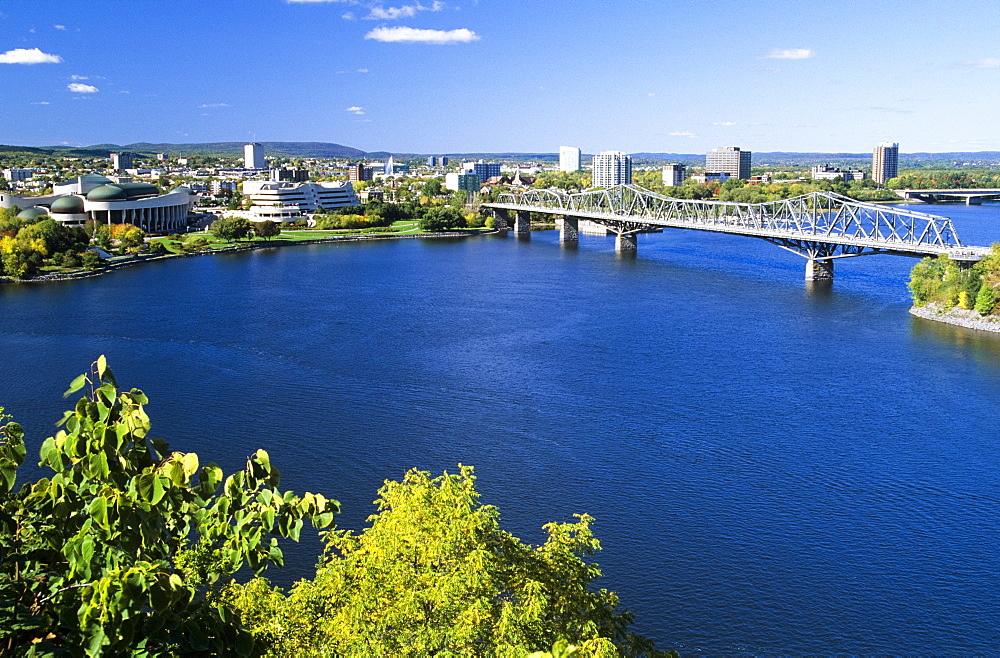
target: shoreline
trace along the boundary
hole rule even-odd
[[[933,304],[921,307],[911,307],[908,312],[913,316],[932,321],[945,323],[966,328],[994,333],[1000,333],[1000,317],[992,316],[982,316],[976,311],[963,309],[956,307],[949,310],[943,310],[940,306]]]
[[[474,229],[463,231],[456,231],[416,234],[380,235],[374,234],[334,236],[319,238],[270,242],[253,242],[216,249],[209,249],[184,253],[172,253],[154,256],[140,255],[128,260],[115,263],[110,263],[97,270],[55,274],[46,274],[21,280],[0,275],[0,284],[25,284],[64,281],[102,276],[121,269],[147,263],[173,259],[249,251],[267,248],[279,248],[302,245],[342,242],[351,242],[408,239],[432,239],[479,236],[494,233],[499,229]]]

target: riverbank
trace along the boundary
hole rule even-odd
[[[955,307],[949,310],[945,310],[938,305],[933,303],[920,307],[913,306],[909,312],[914,316],[929,320],[947,323],[968,328],[996,333],[1000,333],[1000,317],[994,316],[983,316],[976,311]]]
[[[405,239],[432,239],[464,237],[494,233],[497,229],[472,229],[469,230],[414,234],[361,234],[279,241],[256,241],[219,248],[199,250],[182,253],[172,253],[157,255],[139,255],[126,259],[107,263],[99,269],[91,271],[82,270],[75,272],[52,274],[45,274],[22,280],[0,275],[0,283],[37,283],[97,277],[125,268],[147,263],[179,258],[223,254],[261,249],[339,242],[379,241]]]

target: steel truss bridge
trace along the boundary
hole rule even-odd
[[[562,216],[561,241],[578,241],[579,220],[588,220],[609,229],[617,235],[616,248],[620,251],[634,251],[637,246],[635,234],[661,228],[680,228],[741,235],[760,239],[807,258],[806,279],[832,279],[834,259],[880,254],[926,257],[944,253],[966,265],[981,260],[990,249],[963,245],[949,218],[862,202],[832,192],[816,192],[784,200],[757,204],[671,198],[634,185],[619,186],[571,194],[555,189],[528,190],[501,194],[496,202],[481,204],[492,213],[499,228],[509,228],[510,211],[515,213],[515,232],[529,232],[530,212]]]

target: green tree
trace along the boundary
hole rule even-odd
[[[254,233],[258,236],[268,241],[281,234],[281,224],[270,220],[263,220],[265,221],[255,222],[253,226]]]
[[[592,517],[579,515],[576,522],[547,524],[548,541],[537,547],[528,546],[500,527],[498,509],[480,504],[472,468],[459,465],[460,473],[435,477],[414,468],[399,482],[387,481],[379,493],[378,513],[369,518],[371,526],[359,534],[343,531],[329,532],[327,550],[314,580],[299,581],[287,597],[260,579],[228,588],[221,597],[223,604],[240,610],[252,633],[276,655],[477,655],[518,656],[551,648],[559,640],[571,641],[586,656],[653,655],[651,642],[628,631],[632,616],[619,610],[615,593],[591,588],[601,569],[582,560],[601,548],[591,531]]]
[[[321,496],[308,493],[301,497],[278,490],[279,476],[263,449],[250,456],[245,469],[226,478],[216,464],[201,465],[196,454],[171,451],[163,439],[151,439],[146,397],[140,390],[120,391],[103,356],[93,364],[91,372],[75,379],[66,395],[86,387],[86,393],[60,421],[62,428],[40,446],[40,465],[53,474],[15,489],[17,471],[27,453],[22,429],[11,421],[0,430],[0,655],[152,655],[250,653],[253,641],[230,611],[208,603],[214,584],[247,564],[259,574],[269,565],[283,563],[277,537],[297,538],[306,519],[319,528],[330,524],[339,507]]]
[[[420,194],[430,197],[440,196],[444,191],[444,189],[441,180],[437,178],[433,178],[425,183],[421,186]]]
[[[224,217],[212,223],[211,230],[213,235],[218,239],[226,241],[237,241],[245,238],[249,235],[251,228],[249,220],[241,217]]]
[[[460,211],[452,207],[442,207],[438,206],[427,210],[419,220],[419,226],[421,230],[428,231],[440,231],[452,228],[460,228],[466,226],[465,218]]]
[[[984,315],[992,313],[997,303],[997,295],[996,291],[992,286],[986,285],[982,285],[979,290],[976,296],[974,306],[974,310]]]

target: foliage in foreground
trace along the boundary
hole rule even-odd
[[[943,254],[936,258],[924,258],[913,267],[908,285],[915,306],[937,305],[947,310],[957,307],[964,309],[973,309],[983,315],[997,315],[1000,298],[1000,243],[994,243],[990,255],[968,268],[963,268]]]
[[[387,481],[379,493],[378,512],[369,518],[371,526],[362,532],[330,531],[326,552],[314,579],[301,581],[286,595],[261,579],[229,587],[221,597],[222,604],[240,610],[259,644],[272,646],[272,655],[480,655],[523,656],[541,650],[563,656],[657,655],[649,641],[628,631],[632,616],[619,610],[615,593],[591,588],[601,569],[582,560],[601,548],[590,527],[593,518],[581,514],[576,522],[546,524],[547,542],[533,548],[500,528],[497,507],[480,505],[472,467],[460,466],[460,472],[433,478],[429,473],[411,469],[401,482]]]
[[[251,653],[253,641],[232,611],[208,603],[214,584],[247,564],[257,573],[283,560],[276,537],[297,538],[306,519],[318,528],[331,524],[338,504],[308,492],[302,498],[277,490],[279,476],[262,449],[248,459],[246,469],[226,478],[215,464],[201,466],[195,453],[172,452],[163,440],[147,438],[150,424],[144,408],[148,398],[138,389],[119,392],[112,373],[101,356],[89,376],[81,375],[72,384],[67,396],[87,386],[89,390],[61,420],[62,429],[42,444],[40,466],[52,469],[53,475],[15,489],[17,470],[27,454],[20,425],[10,421],[0,429],[0,655],[100,654],[169,655],[194,652]]]

